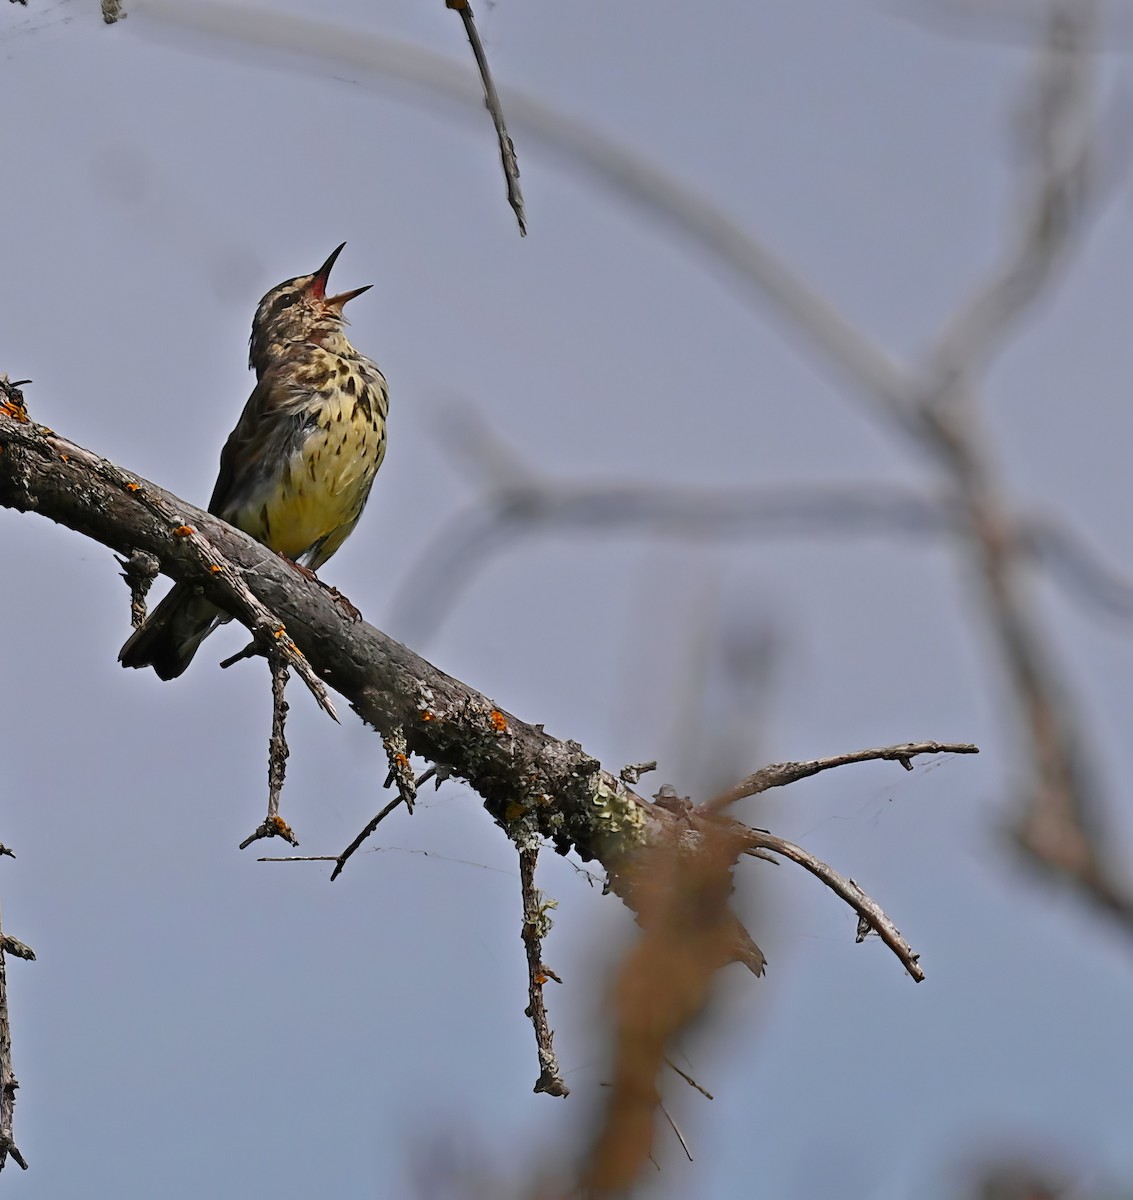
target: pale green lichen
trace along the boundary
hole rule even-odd
[[[541,890],[536,890],[535,897],[537,908],[530,920],[530,924],[536,937],[541,941],[547,938],[554,925],[550,915],[557,908],[559,903],[557,899],[548,896]]]
[[[594,840],[602,858],[608,850],[620,857],[639,845],[646,838],[647,818],[641,806],[636,800],[616,786],[611,786],[610,777],[602,773],[597,777],[594,795],[589,808],[594,830]]]

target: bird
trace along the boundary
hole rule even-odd
[[[346,243],[340,244],[314,273],[286,280],[263,295],[255,313],[249,344],[249,365],[258,380],[221,452],[219,472],[207,511],[247,533],[310,577],[334,554],[357,525],[385,455],[388,384],[377,363],[358,352],[346,338],[343,305],[370,289],[372,284],[327,297],[328,276]],[[124,668],[152,667],[162,680],[177,678],[186,670],[204,638],[229,617],[191,584],[178,582],[124,644],[118,656]]]

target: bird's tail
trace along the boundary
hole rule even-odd
[[[223,620],[223,613],[194,588],[183,584],[176,584],[152,613],[124,644],[119,654],[119,660],[124,667],[139,668],[151,666],[162,680],[177,678],[185,671],[203,640]]]

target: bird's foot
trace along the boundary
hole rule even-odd
[[[289,564],[296,572],[309,581],[321,583],[315,571],[308,567],[297,562],[284,554],[279,553],[279,557],[285,562]]]
[[[315,571],[281,554],[280,557],[297,571],[304,578],[317,584],[329,593],[331,597],[351,621],[359,621],[363,618],[360,610],[344,595],[335,587],[326,583],[318,577]]]
[[[347,618],[353,622],[361,621],[362,617],[361,611],[344,595],[331,585],[321,584],[327,589],[335,603],[342,609]]]

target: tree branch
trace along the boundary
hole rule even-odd
[[[282,621],[275,642],[292,642],[311,673],[346,697],[357,714],[382,734],[396,769],[414,753],[438,766],[438,774],[461,776],[482,798],[485,808],[523,854],[548,839],[560,854],[574,849],[584,861],[597,860],[607,870],[608,886],[644,919],[650,892],[637,886],[646,875],[640,864],[673,848],[688,862],[708,843],[732,845],[736,855],[771,850],[801,862],[835,889],[885,937],[883,914],[864,894],[839,885],[841,877],[821,863],[818,870],[799,849],[748,828],[719,812],[726,799],[698,807],[662,792],[663,802],[649,803],[572,741],[559,741],[535,724],[524,722],[365,622],[349,619],[328,589],[297,574],[287,563],[245,534],[25,418],[0,412],[0,506],[42,514],[129,557],[139,551],[153,556],[165,574],[196,585],[219,606],[249,624],[258,619],[241,592]],[[766,768],[760,787],[749,779],[732,792],[744,794],[845,763],[880,757],[905,761],[918,752],[975,752],[967,745],[911,743],[811,762]],[[764,970],[764,957],[730,908],[714,920],[714,952],[722,961],[741,961],[757,976]],[[190,522],[211,551],[206,557],[170,521]],[[383,811],[337,860],[335,873],[385,815]],[[885,938],[913,974],[923,978],[903,943]],[[407,800],[405,780],[399,779],[399,794],[386,811]]]
[[[718,810],[743,798],[786,785],[836,767],[869,761],[897,761],[907,770],[912,771],[912,758],[923,755],[948,753],[961,754],[978,754],[978,746],[967,743],[941,743],[931,742],[910,743],[857,751],[816,760],[771,764],[760,769],[714,800],[709,807],[713,810]]]
[[[518,846],[549,839],[561,854],[573,847],[585,861],[597,859],[609,872],[611,888],[633,907],[632,888],[621,870],[637,848],[691,835],[678,816],[640,797],[574,742],[555,739],[537,725],[529,725],[363,621],[349,621],[326,589],[299,576],[287,563],[248,536],[143,479],[127,473],[49,430],[0,415],[0,506],[40,513],[129,557],[136,549],[154,555],[165,575],[196,584],[216,604],[247,623],[250,610],[220,577],[232,578],[283,624],[276,641],[291,640],[316,678],[346,697],[357,715],[386,736],[404,733],[406,754],[415,754],[466,780],[481,797],[488,812]],[[193,528],[211,549],[207,558],[170,524],[169,513]],[[737,922],[736,957],[751,962],[750,940]]]
[[[493,80],[469,0],[446,0],[446,7],[459,11],[476,61],[484,93],[484,103],[492,119],[498,140],[501,162],[505,175],[508,201],[516,217],[521,236],[525,236],[527,231],[524,202],[519,180],[519,170],[513,142],[507,130],[500,99]]]

